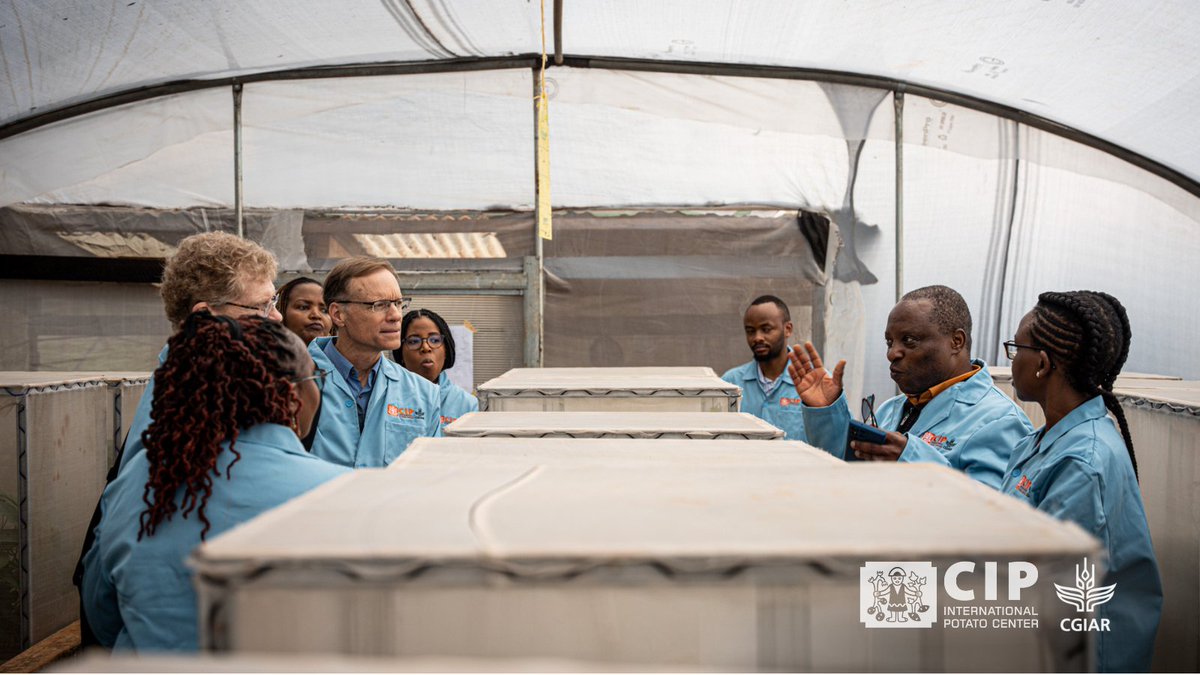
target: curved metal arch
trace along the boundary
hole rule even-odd
[[[561,65],[567,67],[652,72],[803,80],[862,86],[924,96],[1009,119],[1103,151],[1160,177],[1196,197],[1200,197],[1200,181],[1164,164],[1117,144],[1030,112],[984,99],[892,78],[841,71],[791,67],[572,55],[563,55]],[[0,140],[46,125],[88,113],[166,95],[253,82],[350,77],[363,77],[444,72],[537,68],[540,64],[540,54],[522,54],[502,57],[466,58],[431,61],[355,64],[287,69],[213,79],[182,80],[111,94],[13,121],[0,127]]]
[[[532,68],[540,62],[540,56],[520,55],[507,57],[483,58],[464,58],[433,61],[351,64],[332,66],[318,66],[270,71],[211,79],[193,79],[179,80],[113,93],[15,120],[0,126],[0,140],[37,128],[82,115],[124,105],[169,95],[256,82],[379,76],[524,68]]]

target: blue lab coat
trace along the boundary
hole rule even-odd
[[[451,381],[444,370],[439,376],[438,384],[440,392],[441,418],[441,425],[448,425],[467,413],[478,411],[478,399]]]
[[[973,363],[982,367],[975,375],[944,390],[926,405],[908,433],[908,441],[898,461],[932,462],[952,467],[993,488],[999,488],[1012,451],[1033,429],[1023,411],[1007,396],[994,386],[993,380],[985,364],[977,359]],[[806,430],[811,443],[844,460],[850,414],[844,394],[831,405],[823,408],[802,407]],[[902,394],[885,401],[875,413],[881,429],[894,430],[898,427],[905,398]]]
[[[315,338],[308,347],[317,368],[329,371],[322,390],[322,405],[311,450],[313,454],[333,463],[356,468],[386,466],[396,459],[417,436],[441,436],[441,393],[438,386],[383,357],[370,396],[363,428],[360,434],[355,395],[324,352],[324,345],[334,338]]]
[[[1140,491],[1123,439],[1108,415],[1102,397],[1096,396],[1074,409],[1048,430],[1043,428],[1027,436],[1013,452],[1001,490],[1059,519],[1075,522],[1102,542],[1107,559],[1107,575],[1097,586],[1117,584],[1112,599],[1089,614],[1077,614],[1079,618],[1109,618],[1111,631],[1094,633],[1099,672],[1148,672],[1162,605],[1162,587]]]
[[[81,592],[83,606],[95,636],[104,646],[142,651],[195,651],[198,645],[197,603],[186,559],[200,542],[201,523],[195,510],[184,519],[181,510],[159,525],[155,534],[138,540],[141,514],[147,507],[142,499],[150,468],[145,451],[132,456],[118,477],[105,489],[101,501],[102,515],[94,544],[84,557],[84,574]],[[241,456],[237,462],[228,447],[220,454],[205,514],[211,525],[207,540],[350,470],[323,461],[306,453],[292,429],[274,424],[261,424],[241,432],[234,447]],[[229,479],[224,478],[233,463]],[[182,488],[175,499],[182,500]]]
[[[781,375],[781,381],[769,398],[764,393],[758,379],[759,365],[755,360],[729,370],[721,376],[724,381],[737,385],[742,389],[740,411],[751,414],[784,431],[786,440],[807,441],[801,402],[792,379],[786,368]]]

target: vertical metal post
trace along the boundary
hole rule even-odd
[[[538,257],[528,256],[524,258],[524,271],[526,282],[523,298],[523,308],[525,333],[524,350],[524,367],[542,367],[543,294],[542,287],[541,262]]]
[[[27,396],[29,392],[25,390],[20,392],[17,404],[17,415],[18,521],[18,543],[19,629],[19,642],[21,651],[32,647],[31,634],[31,610],[30,587],[31,573],[29,519],[29,470],[27,428]]]
[[[534,187],[534,199],[535,209],[532,224],[535,247],[535,257],[525,257],[524,270],[526,281],[524,297],[524,314],[525,332],[524,361],[526,367],[541,367],[543,362],[544,314],[544,256],[543,241],[538,232],[539,213],[538,168],[537,163],[538,123],[537,100],[541,93],[539,70],[535,68],[533,74],[533,132],[535,176]]]
[[[232,88],[233,93],[234,121],[234,176],[235,180],[234,191],[236,231],[238,237],[244,237],[243,207],[242,120],[242,98],[243,84],[235,83]]]
[[[895,136],[894,148],[895,162],[895,299],[898,303],[904,292],[904,246],[903,189],[904,185],[903,176],[903,121],[904,93],[902,89],[897,89],[894,93],[894,114]]]
[[[536,293],[536,356],[534,360],[536,367],[543,367],[544,341],[544,320],[545,286],[543,239],[539,236],[535,238],[535,276],[536,282],[534,286]]]
[[[562,28],[563,0],[555,0],[553,5],[554,17],[554,64],[561,66],[563,63],[562,34]]]
[[[121,428],[122,430],[122,381],[110,382],[109,385],[113,390],[113,442],[112,451],[109,457],[110,466],[115,460],[120,450],[122,443]]]

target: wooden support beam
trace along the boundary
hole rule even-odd
[[[71,624],[46,638],[0,665],[0,673],[29,673],[40,672],[56,662],[74,655],[80,650],[81,644],[79,620]]]

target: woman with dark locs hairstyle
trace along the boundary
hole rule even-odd
[[[349,470],[306,454],[298,438],[308,432],[319,403],[321,378],[300,339],[281,324],[259,317],[227,318],[199,312],[188,317],[180,331],[169,340],[166,360],[155,373],[151,424],[142,436],[146,451],[133,457],[104,492],[95,543],[85,555],[82,600],[92,629],[101,646],[152,651],[197,649],[196,599],[185,560],[198,544]]]
[[[1082,562],[1078,573],[1093,575],[1092,566],[1099,562],[1107,569],[1104,578],[1067,591],[1078,593],[1081,613],[1093,605],[1095,612],[1079,616],[1099,619],[1095,635],[1095,667],[1101,672],[1148,672],[1162,605],[1162,586],[1137,479],[1137,461],[1125,414],[1111,389],[1129,353],[1131,328],[1124,306],[1109,294],[1091,291],[1041,293],[1037,304],[1021,321],[1013,340],[1003,344],[1012,363],[1013,386],[1019,399],[1039,404],[1047,422],[1014,449],[1001,490],[1060,519],[1075,522],[1103,542],[1103,560]]]

